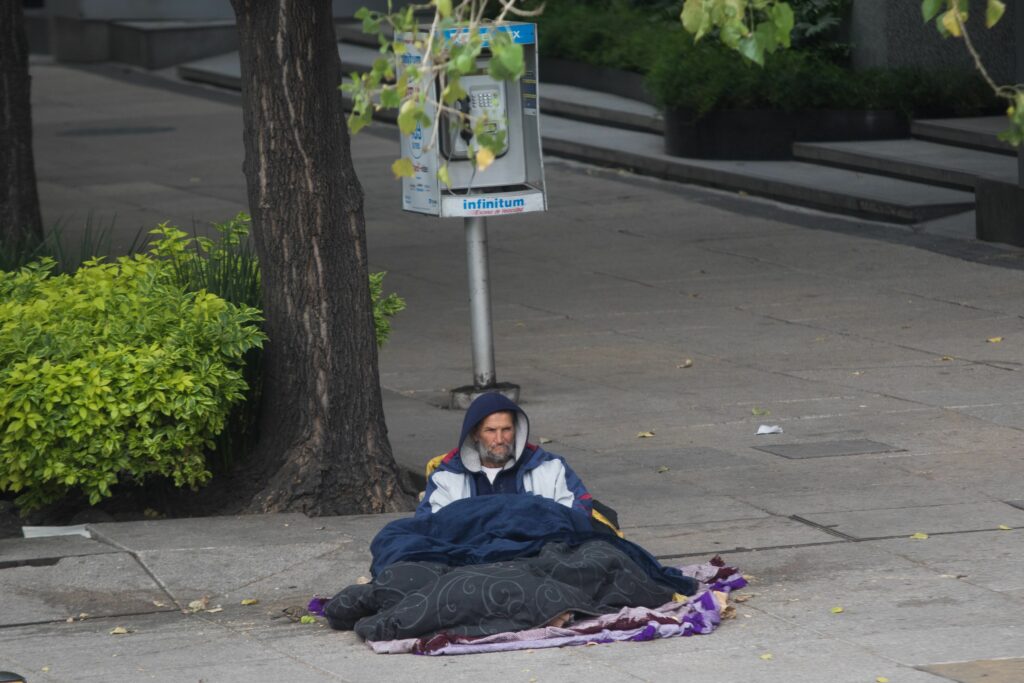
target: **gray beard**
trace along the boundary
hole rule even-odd
[[[504,467],[512,457],[512,453],[513,445],[506,448],[504,453],[496,453],[485,448],[481,443],[477,442],[477,449],[480,455],[482,465],[489,467]]]

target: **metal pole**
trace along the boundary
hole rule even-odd
[[[466,217],[465,222],[465,229],[467,252],[468,276],[474,374],[474,385],[478,388],[490,387],[496,384],[489,285],[486,218],[482,217]]]

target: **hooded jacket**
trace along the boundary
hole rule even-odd
[[[582,482],[561,456],[556,455],[528,442],[529,421],[524,411],[515,403],[499,393],[486,393],[474,400],[465,415],[458,446],[447,454],[428,479],[425,494],[416,512],[416,516],[429,515],[456,500],[493,493],[514,493],[539,495],[590,515],[592,510],[592,499]],[[505,411],[515,414],[515,440],[513,456],[492,483],[482,469],[480,454],[472,436],[477,426],[489,415]]]

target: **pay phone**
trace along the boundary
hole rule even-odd
[[[462,115],[449,114],[445,116],[444,127],[440,135],[441,155],[447,160],[468,160],[470,146],[476,146],[474,138],[474,126],[482,126],[483,132],[497,137],[501,143],[495,158],[503,157],[509,151],[508,128],[508,115],[506,85],[505,81],[498,81],[485,74],[475,74],[462,77],[461,83],[468,96],[453,103],[452,107]]]
[[[508,23],[478,28],[485,38],[482,52],[477,56],[474,69],[459,79],[466,96],[450,105],[453,112],[442,111],[436,132],[424,129],[431,124],[420,123],[412,133],[401,135],[402,157],[412,162],[413,174],[402,177],[402,205],[405,210],[440,216],[458,217],[500,215],[547,210],[537,94],[536,26],[524,23]],[[488,73],[491,56],[485,37],[491,31],[506,32],[514,43],[523,47],[524,72],[521,78],[507,81],[493,79]],[[404,34],[403,63],[420,64],[425,34]],[[498,143],[493,162],[484,169],[478,169],[472,154],[483,147],[477,138],[478,134]],[[434,91],[428,101],[440,102],[443,89],[439,80],[429,85]],[[444,31],[444,40],[458,40],[465,28],[451,28]],[[429,119],[436,111],[430,103],[426,112]],[[443,167],[445,171],[443,182],[438,174]],[[432,72],[422,78],[435,79]]]

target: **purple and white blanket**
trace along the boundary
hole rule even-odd
[[[694,577],[701,589],[692,597],[670,602],[655,608],[639,607],[624,607],[616,612],[583,619],[558,626],[551,626],[479,636],[460,635],[444,631],[429,636],[391,640],[366,640],[367,644],[378,654],[410,653],[428,655],[465,654],[582,645],[620,641],[641,641],[680,636],[712,633],[721,621],[729,592],[745,587],[747,582],[735,568],[727,567],[717,555],[708,562],[679,568],[686,576]],[[314,599],[309,610],[315,613],[322,609],[322,599]]]

